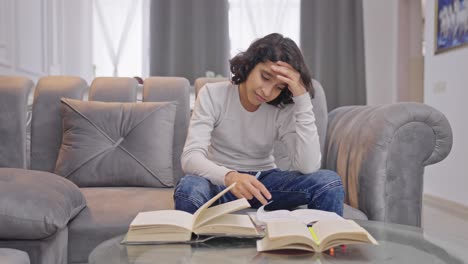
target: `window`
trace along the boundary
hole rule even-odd
[[[95,77],[102,76],[148,76],[149,68],[148,54],[149,34],[149,0],[93,0],[93,60]],[[229,0],[229,19],[230,53],[231,57],[247,48],[253,40],[273,32],[277,32],[292,39],[299,45],[300,27],[300,0]]]
[[[150,4],[145,0],[93,0],[93,55],[94,73],[95,77],[102,76],[124,76],[128,77],[139,76],[143,76],[146,70],[144,64],[143,57],[148,58],[144,55],[146,48],[145,42],[148,38],[142,33],[147,31],[144,22],[148,20],[144,12],[150,9],[145,7]]]
[[[229,0],[229,16],[230,54],[231,57],[235,56],[238,52],[246,50],[253,40],[264,36],[270,33],[276,32],[290,38],[299,45],[300,35],[300,0]]]

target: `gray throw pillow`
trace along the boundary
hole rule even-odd
[[[86,205],[86,200],[77,186],[63,177],[47,172],[8,168],[0,168],[0,239],[40,239],[48,237],[65,227],[69,221],[75,217]]]
[[[63,98],[61,106],[63,129],[62,141],[54,172],[69,179],[81,187],[107,186],[173,187],[173,166],[172,162],[174,125],[176,106],[174,102],[119,103],[108,102],[84,101]]]

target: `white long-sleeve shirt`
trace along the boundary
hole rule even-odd
[[[293,98],[295,104],[289,104],[282,108],[263,103],[255,112],[249,112],[241,105],[238,86],[227,82],[206,84],[199,92],[194,108],[184,149],[181,157],[182,167],[186,174],[203,176],[210,180],[215,185],[224,185],[224,177],[230,171],[262,171],[276,168],[273,152],[274,141],[278,139],[285,144],[292,164],[292,168],[305,174],[319,170],[321,157],[319,139],[310,97],[308,93]]]

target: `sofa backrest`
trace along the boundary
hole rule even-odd
[[[174,134],[173,142],[174,146],[173,153],[173,166],[174,184],[176,184],[180,178],[184,176],[183,173],[180,159],[187,135],[190,116],[190,83],[186,78],[178,77],[149,77],[144,81],[143,94],[143,101],[153,102],[176,101],[177,106],[175,115]]]
[[[207,83],[214,83],[219,82],[228,81],[228,79],[223,77],[200,77],[195,80],[194,85],[195,96],[197,96],[201,88]]]
[[[315,115],[316,120],[316,124],[318,131],[320,142],[321,153],[324,154],[325,140],[328,121],[328,113],[326,99],[324,91],[322,86],[317,80],[312,80],[313,85],[315,93],[314,92],[314,97],[312,100],[313,107],[313,111]],[[279,141],[276,141],[274,148],[274,155],[276,164],[279,168],[287,170],[287,169],[291,169],[291,163],[286,151],[286,147]],[[201,88],[207,83],[226,81],[226,79],[222,78],[214,78],[200,77],[195,82],[195,92],[198,93]],[[322,155],[322,168],[325,163],[325,157],[326,156]]]
[[[90,87],[88,97],[88,101],[114,102],[135,102],[137,97],[137,87],[138,83],[135,78],[123,77],[99,77],[94,79]]]
[[[59,98],[83,99],[88,87],[85,81],[78,77],[51,76],[40,79],[36,88],[33,105],[33,109],[31,133],[31,169],[53,172],[55,167],[62,139],[62,127],[60,109],[61,103]],[[185,78],[173,77],[151,77],[144,80],[143,102],[150,102],[176,101],[176,114],[174,128],[173,147],[173,166],[174,184],[183,176],[180,163],[180,157],[186,137],[189,119],[189,83]],[[137,82],[135,78],[117,77],[99,77],[94,80],[90,86],[88,100],[93,101],[116,102],[136,102],[137,96]]]
[[[36,86],[34,97],[32,110],[31,133],[31,169],[43,171],[53,172],[54,170],[62,137],[62,125],[60,111],[60,98],[82,99],[88,87],[86,82],[82,78],[71,76],[48,76],[40,79]]]
[[[27,105],[27,99],[33,85],[32,81],[26,78],[17,76],[0,76],[0,167],[21,168],[26,168],[26,127]]]
[[[328,112],[325,92],[321,84],[317,81],[313,79],[312,82],[315,92],[313,100],[312,98],[313,111],[315,115],[316,119],[316,124],[318,131],[320,142],[320,147],[322,155],[322,169],[326,163],[325,162],[325,158],[324,151],[326,139],[328,123]]]

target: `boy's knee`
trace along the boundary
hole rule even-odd
[[[192,175],[187,175],[180,179],[180,180],[177,184],[176,188],[175,189],[175,193],[192,193],[198,190],[205,189],[209,189],[209,181],[206,179],[200,176]]]
[[[332,188],[331,187],[328,191],[328,193],[332,195],[338,200],[344,200],[344,197],[345,193],[344,188],[342,184],[338,185],[337,185]]]
[[[330,182],[340,182],[341,184],[341,178],[335,171],[329,170],[321,170],[323,173],[325,178]]]
[[[175,206],[176,210],[180,210],[185,211],[190,213],[194,213],[197,209],[205,203],[210,196],[210,182],[206,179],[202,177],[193,175],[186,175],[179,181],[175,189],[173,199],[174,197]]]
[[[178,198],[187,199],[192,201],[198,204],[202,204],[208,200],[211,196],[211,183],[205,178],[200,176],[192,175],[186,175],[180,180],[175,189],[174,194],[174,199]]]
[[[344,188],[343,186],[341,177],[335,172],[330,170],[325,170],[326,175],[328,182],[328,184],[331,188],[328,189],[329,193],[330,192],[336,193],[339,196],[344,196]]]
[[[325,194],[327,196],[332,196],[339,200],[344,198],[344,189],[341,178],[336,172],[329,170],[320,170],[319,173],[319,189],[315,191],[314,198],[314,199]]]

